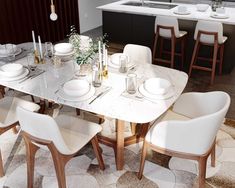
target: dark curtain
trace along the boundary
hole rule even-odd
[[[37,35],[40,35],[42,42],[49,41],[54,42],[65,39],[70,31],[70,26],[74,24],[79,33],[79,21],[78,4],[78,0],[54,0],[56,11],[58,17],[57,21],[51,21],[49,17],[50,13],[50,0],[0,0],[0,44],[9,43],[15,43],[15,44],[32,41],[32,36],[31,32],[33,29],[37,40]]]

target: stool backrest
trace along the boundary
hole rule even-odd
[[[194,35],[194,39],[197,40],[198,35],[199,31],[206,32],[217,33],[218,37],[218,43],[221,44],[223,43],[223,27],[222,23],[218,22],[214,22],[210,21],[199,20],[197,23]],[[215,40],[215,35],[211,34],[201,34],[200,41],[201,42],[210,44],[214,44]]]
[[[175,37],[179,37],[180,36],[179,32],[179,28],[178,21],[176,17],[164,16],[157,16],[155,22],[155,34],[157,31],[157,27],[159,26],[170,27],[174,29],[174,31]],[[172,34],[171,33],[171,29],[161,29],[160,27],[159,34],[160,36],[164,37],[171,38]]]

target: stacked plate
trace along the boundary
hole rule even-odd
[[[58,95],[63,99],[69,101],[83,101],[88,99],[92,97],[95,93],[95,89],[88,81],[84,80],[74,79],[76,80],[71,80],[65,83],[61,89],[59,90]]]
[[[17,47],[16,45],[12,44],[7,44],[3,45],[0,45],[0,58],[4,58],[10,56],[8,55],[14,54],[15,56],[20,54],[22,51],[22,49]]]
[[[29,74],[29,70],[26,68],[24,68],[21,64],[13,63],[9,63],[11,64],[7,64],[0,67],[0,80],[3,81],[14,81],[22,79],[28,75]]]
[[[172,86],[170,82],[168,80],[161,78],[151,78],[147,80],[142,84],[141,84],[139,88],[139,92],[144,96],[151,99],[167,99],[173,96],[174,95],[174,91]]]
[[[74,53],[74,49],[72,45],[73,44],[67,43],[59,43],[54,46],[55,54],[57,56],[58,56],[64,61],[70,60],[70,59]]]
[[[120,64],[119,59],[122,54],[123,56],[123,53],[116,53],[112,55],[111,54],[108,64],[109,66],[115,68],[119,68],[120,66]],[[133,66],[134,64],[130,62],[132,61],[128,60],[127,67],[128,68]]]

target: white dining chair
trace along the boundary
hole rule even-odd
[[[90,141],[91,141],[95,154],[99,163],[100,169],[104,170],[104,165],[102,157],[100,151],[96,134],[101,131],[101,126],[97,124],[86,121],[73,116],[63,115],[58,115],[54,120],[51,116],[31,112],[21,107],[17,108],[17,113],[19,120],[20,125],[22,130],[21,133],[25,141],[26,146],[27,168],[27,182],[29,188],[33,186],[34,171],[35,155],[39,148],[47,149],[51,152],[56,172],[58,183],[58,188],[66,188],[66,184],[65,167],[66,163],[72,158],[77,155],[78,151],[83,147]]]
[[[16,107],[19,106],[23,107],[28,110],[31,111],[38,111],[40,107],[40,106],[34,103],[18,98],[14,97],[9,97],[7,96],[1,99],[0,100],[0,135],[11,129],[14,129],[18,124],[18,119],[16,113]],[[1,149],[0,151],[0,177],[4,176],[3,159],[2,161]]]
[[[207,21],[203,20],[199,20],[197,23],[194,35],[194,40],[196,40],[189,70],[189,76],[190,78],[193,69],[207,71],[211,72],[211,82],[209,83],[213,84],[214,82],[216,67],[217,61],[219,64],[219,74],[222,74],[223,57],[224,51],[224,44],[227,40],[227,36],[223,36],[223,26],[221,22]],[[202,45],[206,46],[210,46],[213,47],[213,57],[211,58],[200,57],[199,54],[200,46],[203,46]],[[211,63],[211,65],[209,68],[207,65],[199,64],[195,61],[198,59],[199,60],[206,61]],[[220,55],[219,60],[217,57],[219,52]]]
[[[200,93],[194,92],[182,94],[173,107],[173,109],[168,111],[160,122],[157,123],[152,126],[146,135],[143,147],[140,168],[138,178],[141,179],[143,173],[146,154],[147,149],[150,148],[155,151],[164,154],[192,160],[197,160],[199,164],[199,187],[204,187],[205,182],[207,158],[211,153],[211,165],[215,167],[215,143],[216,135],[224,119],[230,104],[230,98],[227,93],[220,91],[213,91],[215,92]]]
[[[152,56],[151,49],[148,47],[140,45],[132,44],[128,44],[124,46],[123,52],[124,54],[128,55],[129,59],[129,61],[134,63],[137,62],[144,63],[148,63],[152,64]]]
[[[155,20],[155,28],[154,26],[155,32],[155,37],[153,49],[153,63],[156,62],[166,63],[170,64],[170,67],[173,68],[174,66],[175,57],[176,55],[181,57],[181,65],[183,68],[185,57],[185,46],[187,33],[188,32],[179,30],[179,26],[177,17],[165,16],[157,16]],[[170,40],[171,44],[171,48],[170,52],[163,49],[164,45],[164,43],[163,45],[164,40]],[[180,53],[176,53],[176,46],[177,42],[181,44],[181,49]],[[160,43],[159,56],[161,57],[157,57],[157,48],[158,42],[160,39]],[[163,53],[171,55],[170,56],[170,61],[165,58],[163,58]]]

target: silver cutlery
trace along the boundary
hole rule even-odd
[[[110,86],[109,88],[104,91],[100,92],[96,97],[89,102],[89,104],[92,104],[94,101],[102,96],[103,96],[112,89],[111,88]]]
[[[19,84],[24,82],[25,81],[29,79],[32,79],[40,75],[46,71],[44,69],[43,71],[37,74],[34,74],[27,76],[23,79],[18,82]]]

